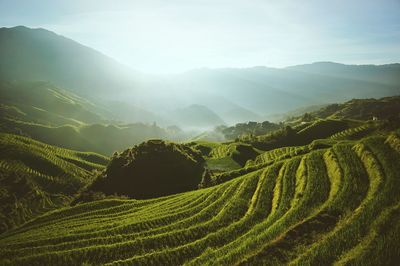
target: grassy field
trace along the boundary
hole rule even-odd
[[[400,239],[400,180],[398,176],[400,168],[399,136],[394,133],[389,136],[375,136],[356,141],[329,142],[330,144],[316,148],[294,147],[272,151],[263,157],[271,158],[271,163],[249,169],[246,173],[221,184],[204,189],[148,200],[122,200],[112,199],[97,201],[51,211],[30,221],[22,226],[0,235],[0,265],[177,265],[283,265],[396,265],[400,258],[398,246]],[[217,152],[226,152],[221,148],[211,147]]]

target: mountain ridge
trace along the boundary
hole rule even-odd
[[[0,79],[9,80],[18,79],[45,80],[106,105],[111,101],[118,101],[133,106],[132,110],[142,110],[147,122],[151,119],[160,124],[170,121],[175,122],[175,118],[165,116],[192,104],[199,104],[211,109],[226,122],[232,123],[245,122],[241,119],[261,122],[262,118],[274,113],[282,113],[305,106],[326,104],[334,102],[342,102],[355,98],[383,97],[400,94],[400,64],[372,65],[347,65],[338,63],[324,62],[280,68],[273,68],[262,66],[247,68],[197,69],[178,74],[166,76],[151,75],[133,71],[101,53],[91,48],[45,29],[32,29],[25,27],[0,28]],[[140,122],[137,117],[122,115],[115,117],[125,122]],[[118,106],[108,106],[113,110],[118,114]],[[236,113],[231,116],[229,112]]]
[[[0,74],[3,79],[21,79],[21,74],[24,80],[42,80],[49,81],[61,86],[75,91],[79,90],[80,94],[88,90],[88,87],[96,87],[98,92],[103,90],[112,84],[115,88],[126,89],[126,85],[118,79],[127,81],[134,72],[113,59],[94,49],[84,45],[64,36],[42,28],[34,29],[22,26],[11,28],[0,28],[0,61],[1,70]],[[100,78],[100,82],[96,80]]]

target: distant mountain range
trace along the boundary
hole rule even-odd
[[[139,73],[119,63],[103,54],[69,39],[44,29],[35,29],[20,26],[12,28],[0,28],[0,80],[47,81],[88,99],[97,104],[107,107],[113,118],[126,122],[156,122],[162,125],[203,126],[205,117],[214,120],[209,125],[220,123],[231,124],[253,120],[262,121],[273,113],[282,113],[305,106],[341,102],[355,98],[381,97],[400,94],[400,64],[378,65],[346,65],[329,62],[321,62],[278,69],[265,67],[212,69],[200,69],[169,76],[156,76]]]
[[[188,126],[198,128],[204,127],[215,126],[221,125],[225,123],[217,114],[208,108],[208,107],[196,104],[195,104],[179,109],[172,114],[172,116],[176,117],[182,124]]]

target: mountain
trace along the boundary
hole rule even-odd
[[[240,106],[235,106],[230,109],[224,112],[221,112],[220,115],[225,122],[230,125],[237,123],[239,121],[261,121],[262,117],[258,114],[250,110]]]
[[[317,62],[315,63],[288,67],[285,69],[309,73],[332,76],[357,80],[361,80],[393,86],[398,86],[400,82],[400,78],[398,74],[400,70],[400,63],[393,64],[379,65],[348,65],[330,62]]]
[[[115,119],[125,122],[148,122],[153,121],[166,126],[173,120],[168,117],[173,110],[186,108],[191,105],[203,106],[211,110],[225,122],[231,124],[249,121],[262,121],[263,118],[275,113],[283,113],[306,106],[326,104],[345,101],[355,98],[375,98],[395,95],[400,93],[400,64],[376,65],[346,65],[328,62],[321,62],[284,68],[255,67],[245,68],[199,69],[179,74],[162,76],[144,74],[136,72],[118,63],[114,60],[90,48],[64,37],[43,29],[33,29],[21,27],[0,28],[0,80],[39,80],[48,81],[66,90],[70,90],[79,95],[108,106],[108,111],[115,114]],[[179,124],[189,126],[198,126],[204,123],[191,123],[190,119],[183,117]],[[123,104],[108,104],[116,101]],[[136,114],[126,114],[132,111]]]
[[[387,66],[373,66],[371,72],[379,72],[385,68],[389,69],[385,76],[394,81],[388,84],[378,75],[369,75],[369,79],[359,79],[337,76],[330,72],[321,70],[322,73],[310,73],[289,68],[280,69],[263,67],[259,67],[239,69],[230,68],[224,69],[202,69],[181,74],[170,80],[173,86],[185,88],[190,87],[192,91],[200,91],[204,93],[213,92],[217,95],[221,95],[231,102],[239,102],[241,106],[256,113],[261,114],[284,112],[309,105],[317,105],[348,100],[355,98],[384,97],[399,94],[400,83],[397,78],[400,74],[400,69],[396,64]],[[350,74],[363,66],[355,66],[349,70]],[[346,65],[339,65],[346,69]]]
[[[173,124],[173,122],[161,114],[158,114],[154,112],[138,107],[134,105],[128,101],[119,100],[117,101],[108,101],[104,102],[104,108],[106,108],[112,112],[111,116],[113,120],[116,120],[124,122],[133,122],[152,123],[156,122],[158,124],[164,126],[168,126]]]
[[[88,95],[92,96],[104,93],[110,96],[111,89],[114,95],[123,90],[132,89],[133,76],[135,72],[97,51],[76,42],[72,40],[44,29],[33,29],[22,26],[11,28],[0,28],[0,79],[11,80],[38,81],[48,81],[59,86],[67,88],[82,95]]]

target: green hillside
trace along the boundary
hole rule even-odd
[[[345,119],[370,120],[377,119],[385,119],[389,118],[394,119],[398,118],[400,111],[400,96],[394,96],[390,97],[386,97],[378,99],[370,98],[372,99],[354,99],[341,104],[331,104],[310,113],[312,117],[322,118]]]
[[[1,132],[23,135],[48,144],[70,149],[85,151],[93,151],[104,155],[109,156],[114,152],[125,148],[131,145],[138,144],[146,140],[154,138],[166,138],[170,135],[168,131],[155,125],[150,125],[141,123],[137,123],[124,125],[100,124],[93,124],[77,126],[68,125],[58,126],[47,126],[45,125],[12,120],[5,120],[0,125]]]
[[[122,142],[135,134],[128,127],[90,124],[55,126],[12,119],[12,114],[19,111],[12,108],[2,124],[5,130],[17,125],[20,132],[29,132],[29,136],[59,145],[74,145],[91,150],[105,150],[117,147],[124,152],[114,154],[110,162],[107,157],[93,153],[72,151],[35,141],[30,138],[2,133],[0,140],[2,154],[0,159],[1,183],[1,206],[0,265],[169,265],[343,265],[394,265],[400,258],[398,243],[400,239],[400,199],[398,174],[400,170],[400,137],[398,118],[385,111],[377,121],[356,120],[357,111],[351,112],[345,117],[333,116],[319,117],[314,113],[295,118],[279,125],[278,129],[271,131],[255,131],[263,123],[248,123],[230,128],[242,133],[235,142],[217,142],[195,141],[179,144],[155,139],[127,149],[130,145]],[[345,104],[348,110],[357,110],[358,101]],[[111,137],[128,130],[122,141]],[[367,112],[376,112],[369,104]],[[382,106],[379,99],[376,109]]]
[[[276,130],[264,135],[243,135],[238,138],[239,141],[250,144],[256,148],[265,151],[282,147],[306,145],[317,139],[324,139],[344,130],[362,125],[364,121],[333,119],[316,119],[309,122],[299,122],[291,126],[287,124],[280,129]]]
[[[65,206],[70,203],[74,196],[86,186],[93,181],[96,171],[101,170],[108,162],[108,158],[91,152],[78,152],[64,149],[38,142],[29,138],[8,134],[0,133],[0,181],[1,185],[0,192],[0,233],[22,223],[39,214],[61,206]]]
[[[108,113],[89,101],[70,92],[61,89],[47,82],[27,82],[5,81],[0,81],[0,93],[2,98],[0,107],[3,113],[1,118],[16,119],[27,122],[57,126],[68,124],[78,126],[87,123],[97,123],[106,120],[100,115]]]
[[[257,265],[263,264],[274,265],[290,264],[295,265],[395,265],[400,258],[398,246],[400,239],[400,199],[398,174],[400,170],[399,135],[368,137],[356,142],[352,141],[338,142],[331,147],[312,151],[273,163],[260,169],[213,187],[149,200],[102,200],[62,209],[48,213],[2,235],[0,240],[2,265],[74,265],[84,263],[91,265],[103,264],[112,265]]]
[[[0,110],[0,131],[3,132],[25,136],[48,144],[70,149],[97,152],[109,156],[115,151],[124,149],[128,146],[153,138],[165,138],[178,139],[182,136],[174,131],[162,128],[153,123],[149,124],[143,123],[121,124],[121,122],[106,119],[114,117],[114,114],[108,111],[101,105],[92,102],[71,92],[67,91],[47,82],[0,81],[0,93],[1,97]]]

